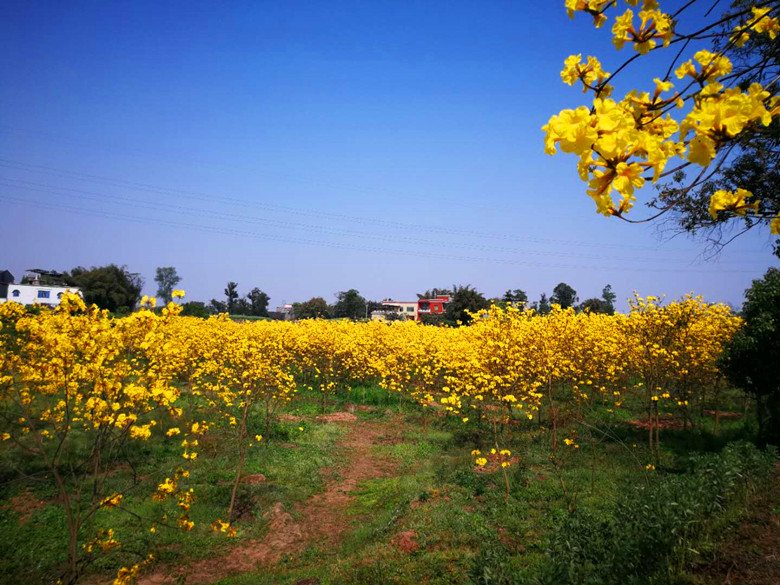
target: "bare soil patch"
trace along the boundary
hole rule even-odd
[[[417,542],[418,534],[413,530],[406,530],[398,533],[390,542],[405,554],[410,554],[419,550],[421,545]]]
[[[329,482],[325,491],[316,495],[297,509],[301,516],[301,523],[305,528],[305,537],[309,543],[319,542],[332,546],[339,542],[351,526],[353,518],[347,516],[347,511],[354,497],[351,494],[361,482],[391,475],[396,466],[391,460],[378,458],[371,451],[378,437],[387,434],[393,425],[384,422],[364,421],[351,427],[348,433],[340,443],[340,447],[345,448],[348,454],[347,462],[338,471],[338,477]]]
[[[627,421],[627,424],[646,430],[651,428],[668,429],[677,429],[690,428],[696,426],[690,422],[686,422],[672,417],[661,417],[659,421],[657,422],[645,419],[636,419]]]
[[[317,416],[316,420],[323,422],[354,422],[357,420],[357,416],[351,413],[347,412],[336,412]]]
[[[31,488],[27,488],[24,492],[10,498],[10,502],[9,507],[18,514],[18,521],[20,526],[28,523],[36,511],[46,506],[47,502],[36,497]]]
[[[704,415],[711,416],[722,419],[735,419],[742,418],[743,415],[741,413],[733,412],[723,412],[711,410],[704,410],[703,413]]]
[[[138,579],[140,585],[169,585],[179,582],[185,575],[187,585],[204,585],[234,574],[244,573],[275,564],[284,557],[294,555],[313,544],[337,546],[352,527],[355,518],[346,514],[354,497],[352,493],[361,482],[391,475],[396,467],[391,460],[378,458],[371,452],[378,436],[384,436],[397,425],[386,422],[364,421],[354,425],[356,417],[347,413],[334,413],[318,419],[349,425],[349,431],[336,447],[346,452],[346,461],[336,469],[323,469],[324,474],[330,477],[325,490],[294,508],[298,521],[279,503],[266,511],[265,516],[269,523],[267,535],[262,540],[247,541],[232,549],[228,554],[178,567],[160,567],[153,573]]]

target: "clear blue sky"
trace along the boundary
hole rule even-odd
[[[685,238],[660,239],[654,226],[635,226],[598,216],[577,175],[572,155],[545,156],[541,126],[558,110],[583,104],[584,95],[559,81],[563,61],[570,53],[597,54],[611,71],[631,53],[613,51],[607,31],[595,31],[586,18],[568,20],[561,0],[538,2],[115,2],[6,0],[0,7],[0,195],[3,238],[0,265],[18,276],[27,268],[66,270],[79,265],[122,264],[146,277],[146,293],[154,293],[154,267],[175,265],[191,301],[221,298],[226,281],[238,281],[241,294],[256,286],[271,295],[271,306],[317,296],[333,301],[335,291],[357,288],[366,298],[411,298],[428,288],[467,283],[494,297],[509,288],[523,288],[533,300],[565,280],[584,298],[598,296],[607,282],[623,300],[634,291],[677,297],[690,291],[738,305],[745,288],[775,262],[767,233],[750,234],[734,243],[715,262],[701,260],[702,244]],[[625,76],[618,95],[635,82],[651,83],[653,61]]]

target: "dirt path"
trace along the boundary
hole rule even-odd
[[[181,576],[186,575],[186,585],[204,585],[232,575],[252,571],[275,563],[285,556],[297,554],[310,545],[338,545],[354,521],[354,517],[348,517],[347,511],[354,498],[351,494],[361,482],[391,475],[396,464],[386,459],[377,459],[372,450],[379,437],[401,433],[399,427],[392,422],[357,421],[353,415],[333,417],[331,424],[339,424],[348,427],[347,433],[335,446],[345,457],[344,463],[336,469],[322,470],[329,476],[325,491],[296,506],[295,511],[298,521],[278,503],[265,513],[270,524],[265,539],[242,543],[223,556],[194,562],[185,566],[158,568],[155,572],[139,578],[139,585],[168,585],[179,582]]]

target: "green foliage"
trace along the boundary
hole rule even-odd
[[[550,304],[557,304],[561,306],[561,308],[568,308],[573,306],[578,300],[576,292],[571,286],[565,283],[561,282],[553,288],[553,293],[550,299]]]
[[[510,553],[500,543],[493,541],[488,541],[473,560],[469,572],[470,582],[476,585],[518,585],[519,574],[512,566]]]
[[[723,160],[711,177],[693,189],[684,187],[685,174],[681,172],[671,182],[661,186],[658,196],[650,204],[657,209],[671,209],[671,223],[677,232],[705,235],[710,247],[716,250],[724,246],[736,237],[729,230],[736,224],[741,224],[739,235],[758,226],[766,226],[771,218],[780,213],[780,120],[775,117],[770,125],[759,132],[749,133],[730,140],[734,155]],[[733,74],[740,88],[745,91],[751,83],[759,82],[775,96],[778,92],[777,72],[780,67],[780,37],[773,38],[769,35],[750,35],[750,39],[741,47],[729,46],[731,58],[735,65]],[[718,188],[733,191],[738,188],[746,189],[754,195],[749,202],[758,202],[758,214],[741,216],[720,212],[715,219],[708,212],[710,197]],[[751,0],[732,0],[730,13],[744,10],[757,3]],[[775,239],[774,254],[780,258],[780,239]],[[724,27],[728,28],[733,23],[724,21]]]
[[[93,267],[89,269],[78,267],[65,274],[64,279],[68,285],[79,287],[87,304],[95,304],[102,309],[106,309],[115,313],[126,313],[133,309],[140,300],[144,280],[136,274],[129,272],[125,266],[119,266],[112,264],[104,267]]]
[[[237,290],[238,284],[235,282],[232,281],[228,282],[224,292],[226,299],[226,304],[227,312],[231,313],[231,314],[236,312],[236,304],[239,298],[239,295]]]
[[[745,321],[745,326],[739,330],[725,349],[721,362],[721,368],[731,383],[746,390],[756,397],[758,410],[759,435],[763,441],[780,446],[780,370],[778,366],[780,362],[780,270],[771,267],[762,279],[753,281],[752,287],[746,291],[746,300],[743,306],[742,315]]]
[[[470,314],[489,307],[490,303],[484,296],[474,288],[469,285],[459,286],[455,285],[450,299],[450,303],[446,306],[446,319],[453,322],[460,322],[467,325],[471,320]]]
[[[228,311],[227,303],[220,301],[216,299],[211,299],[209,304],[208,309],[211,314],[215,314],[227,313]]]
[[[420,315],[420,322],[425,325],[444,326],[455,326],[458,324],[456,322],[449,319],[446,314],[424,313]]]
[[[610,314],[610,309],[607,303],[603,299],[595,298],[589,298],[582,302],[579,307],[579,310],[584,312],[585,311],[592,313],[603,314]]]
[[[347,290],[336,293],[337,301],[333,308],[333,316],[339,318],[346,318],[354,320],[362,319],[366,317],[367,309],[367,303],[365,298],[361,296],[356,289]]]
[[[434,287],[433,289],[427,290],[423,293],[417,293],[418,299],[434,299],[438,296],[452,296],[454,291],[450,289],[446,288],[438,288]]]
[[[155,281],[158,285],[157,294],[158,300],[162,301],[165,304],[169,303],[172,299],[172,293],[176,286],[181,280],[181,279],[178,275],[175,267],[157,267],[156,270]]]
[[[210,311],[203,302],[197,301],[191,301],[183,304],[182,309],[181,316],[190,316],[202,318],[206,318],[210,315]]]
[[[612,290],[611,284],[607,284],[602,291],[602,300],[606,303],[607,307],[607,314],[614,314],[614,302],[616,298],[616,294]]]
[[[247,295],[247,300],[249,304],[250,311],[249,315],[268,317],[268,312],[267,308],[270,300],[270,296],[255,286]]]
[[[507,290],[504,294],[501,300],[507,303],[516,304],[520,304],[525,305],[528,301],[528,297],[525,291],[518,289],[512,290]]]
[[[672,583],[705,547],[711,546],[718,534],[730,520],[730,512],[744,503],[748,495],[763,485],[770,475],[776,456],[775,451],[760,451],[750,443],[731,443],[719,454],[704,454],[690,458],[690,473],[650,478],[646,484],[634,485],[623,491],[612,514],[600,514],[583,507],[566,516],[553,532],[548,553],[549,559],[542,582],[553,584],[616,584]]]
[[[295,319],[324,318],[330,318],[330,308],[325,300],[321,297],[314,297],[304,303],[293,303],[293,312]]]
[[[550,301],[545,293],[541,293],[539,301],[532,304],[532,308],[538,313],[543,315],[550,313],[551,310]]]

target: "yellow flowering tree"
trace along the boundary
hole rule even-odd
[[[296,389],[294,378],[290,370],[292,354],[284,343],[285,324],[239,324],[223,318],[214,318],[207,321],[191,320],[191,325],[205,330],[208,334],[201,347],[203,357],[192,384],[194,392],[205,397],[209,411],[224,423],[235,442],[238,456],[230,502],[227,514],[229,524],[232,520],[237,492],[246,459],[248,448],[262,440],[262,435],[250,433],[250,419],[256,406],[264,406],[266,425],[270,424],[270,418],[277,403],[287,401]],[[185,439],[183,445],[190,448],[188,456],[192,458],[197,456],[197,442],[187,444]]]
[[[117,488],[118,479],[106,480],[120,462],[120,455],[130,443],[148,440],[159,428],[159,416],[176,416],[179,391],[171,384],[172,374],[166,354],[165,321],[176,315],[176,308],[170,305],[161,317],[145,309],[123,319],[115,320],[94,305],[87,307],[78,295],[65,294],[57,309],[30,313],[15,303],[0,304],[0,406],[3,448],[15,450],[17,457],[32,461],[46,470],[65,516],[68,542],[67,560],[61,581],[71,584],[77,580],[85,563],[99,554],[113,551],[121,546],[110,528],[97,526],[94,519],[100,509],[124,508],[126,496],[141,489],[135,478],[128,479],[123,488]],[[121,570],[123,574],[137,573],[139,565]]]
[[[654,0],[564,0],[569,17],[583,15],[593,19],[595,27],[608,30],[617,52],[629,47],[633,54],[609,73],[596,56],[572,55],[565,60],[561,78],[567,85],[578,85],[591,97],[587,104],[555,114],[544,127],[546,152],[553,155],[559,150],[578,156],[577,170],[599,213],[632,222],[651,221],[671,211],[686,231],[715,227],[727,219],[743,217],[746,230],[755,225],[769,225],[771,233],[780,236],[780,176],[775,169],[780,156],[780,97],[778,93],[780,13],[779,2],[734,0],[730,6],[707,10],[703,21],[698,21],[699,1],[687,2],[673,12],[663,11],[669,2]],[[668,62],[644,88],[630,88],[621,98],[613,97],[622,72],[631,66],[638,68],[649,53],[662,53]],[[661,193],[648,203],[656,209],[650,217],[638,219],[629,216],[640,188],[653,183]]]

